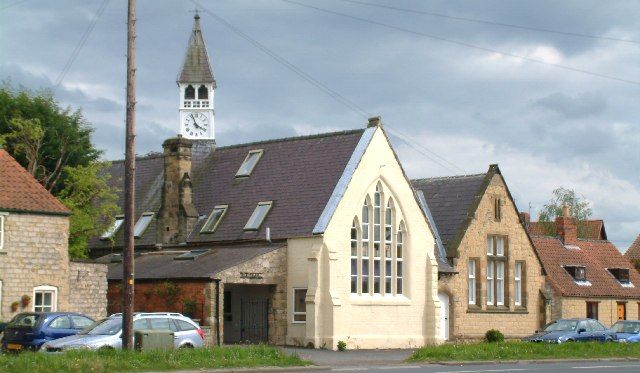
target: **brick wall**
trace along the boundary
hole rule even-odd
[[[107,314],[107,281],[106,277],[107,269],[107,265],[99,263],[75,262],[72,261],[69,265],[69,287],[70,291],[69,306],[72,311],[83,313],[95,319],[104,318]]]

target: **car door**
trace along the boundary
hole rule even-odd
[[[48,340],[52,340],[72,335],[77,333],[77,331],[73,329],[72,324],[70,318],[66,315],[62,315],[54,318],[49,324],[44,331],[45,337]]]
[[[594,338],[593,339],[598,341],[605,342],[609,334],[607,328],[599,322],[595,320],[591,320],[589,321],[592,327],[593,331],[592,333]]]
[[[94,324],[94,321],[90,318],[78,315],[70,315],[71,319],[73,326],[72,324],[73,329],[79,332],[88,327]]]
[[[592,337],[590,332],[590,328],[587,322],[588,321],[580,321],[577,326],[576,329],[576,340],[579,341],[589,341]],[[584,330],[581,332],[579,331]]]

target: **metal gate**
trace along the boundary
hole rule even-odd
[[[268,300],[249,300],[241,299],[241,343],[251,343],[268,342]]]

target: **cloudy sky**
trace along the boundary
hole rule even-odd
[[[572,188],[592,203],[593,217],[605,219],[608,237],[624,251],[640,231],[640,123],[638,112],[640,89],[640,4],[635,1],[410,1],[371,0],[375,3],[414,10],[410,13],[338,0],[295,0],[301,3],[363,19],[367,22],[278,0],[201,0],[204,7],[307,74],[371,114],[381,115],[410,178],[485,172],[490,163],[499,163],[520,209],[536,215],[557,186]],[[204,11],[201,22],[218,85],[216,93],[216,136],[219,145],[363,127],[367,117],[349,108],[306,81]],[[0,78],[34,89],[53,86],[103,1],[0,0]],[[184,54],[193,19],[193,2],[138,0],[138,154],[160,150],[161,140],[178,133],[178,93],[175,80]],[[94,141],[108,159],[123,158],[126,48],[126,0],[111,0],[55,94],[62,104],[81,109],[95,128]],[[561,31],[556,33],[501,26],[494,23]],[[512,57],[521,55],[544,63],[537,63]],[[489,21],[469,22],[451,17]]]

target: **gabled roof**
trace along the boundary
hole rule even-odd
[[[5,150],[0,149],[0,211],[6,211],[27,212],[45,214],[67,215],[71,213],[61,202],[52,195],[25,169]]]
[[[182,67],[177,79],[177,83],[213,83],[214,89],[216,84],[200,26],[200,16],[196,13],[194,20],[193,29],[189,41],[187,50]]]
[[[544,268],[547,274],[547,279],[558,293],[563,296],[592,297],[640,298],[640,273],[634,270],[631,264],[618,250],[611,242],[603,240],[578,240],[578,244],[565,247],[561,240],[555,237],[543,236],[532,236],[535,249],[541,259]],[[577,284],[563,266],[584,266],[586,270],[586,280],[592,285],[588,286]],[[630,280],[634,287],[623,287],[606,268],[623,268],[630,269],[629,274]]]
[[[248,240],[264,240],[265,230],[269,226],[272,240],[310,236],[356,148],[363,137],[364,129],[265,141],[217,148],[211,154],[193,153],[192,170],[193,201],[201,218],[187,241],[193,243],[216,242],[234,242]],[[139,158],[136,162],[136,216],[146,212],[159,212],[164,174],[162,154]],[[258,231],[243,231],[244,226],[260,201],[273,201],[272,208]],[[200,229],[216,205],[228,205],[228,210],[213,234],[200,234]],[[263,150],[262,156],[249,177],[236,179],[235,175],[250,150]],[[124,167],[121,161],[113,162],[109,171],[112,175],[111,182],[120,189],[119,206],[123,207],[122,186],[124,175]],[[135,240],[137,246],[156,245],[156,221],[154,220],[141,238]],[[109,248],[111,243],[94,238],[88,243],[91,248]],[[121,229],[114,238],[116,247],[122,247],[123,233]]]
[[[624,255],[627,259],[632,260],[640,260],[640,235],[638,235],[638,236],[635,240],[627,250]]]
[[[606,240],[607,236],[603,220],[587,220],[578,222],[578,236],[581,238],[593,240]],[[550,222],[532,221],[526,225],[528,230],[532,235],[538,235],[557,236],[557,228],[555,222]]]

